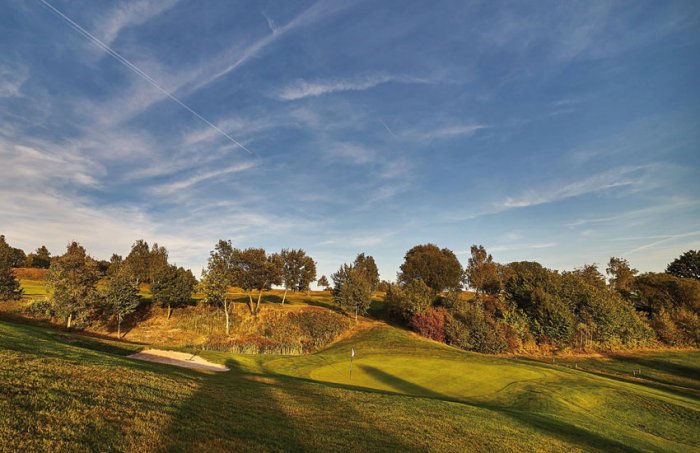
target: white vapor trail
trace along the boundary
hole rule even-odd
[[[232,137],[186,104],[170,92],[161,86],[152,78],[134,64],[97,38],[52,5],[47,0],[39,0],[43,4],[65,21],[73,28],[91,41],[118,61],[148,82],[158,90],[219,133],[234,144],[248,152],[249,154],[259,156]]]

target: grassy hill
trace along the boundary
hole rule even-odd
[[[389,449],[450,451],[481,450],[645,450],[688,451],[700,449],[700,352],[661,353],[586,359],[578,362],[541,363],[533,360],[501,358],[463,352],[377,322],[367,322],[362,329],[314,355],[290,357],[203,352],[205,358],[228,365],[232,372],[215,374],[138,361],[124,357],[143,346],[137,344],[93,339],[48,328],[0,322],[0,445],[9,450],[205,450],[385,450]],[[349,376],[349,348],[356,349],[352,380]],[[632,369],[642,369],[642,377],[632,377]]]

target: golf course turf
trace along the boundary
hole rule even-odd
[[[469,353],[423,339],[405,331],[376,322],[317,353],[304,356],[241,355],[203,351],[203,357],[232,369],[223,373],[191,370],[126,358],[143,345],[95,339],[42,327],[0,321],[0,445],[7,451],[50,450],[188,451],[305,450],[431,450],[435,451],[508,450],[692,451],[700,449],[700,352],[643,353],[618,357],[544,362]],[[356,349],[351,379],[349,373],[350,348]],[[640,368],[642,377],[631,375]]]

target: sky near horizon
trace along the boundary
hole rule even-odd
[[[108,258],[113,251],[125,256],[137,238],[167,246],[172,261],[199,272],[218,238],[231,239],[236,247],[303,248],[318,261],[320,275],[328,275],[362,251],[375,257],[383,279],[393,280],[406,251],[414,245],[429,242],[454,250],[465,265],[470,244],[483,244],[497,261],[536,260],[549,267],[565,270],[622,256],[641,271],[660,271],[683,251],[700,248],[700,4],[696,1],[496,1],[130,1],[3,0],[0,7],[0,229],[11,245],[31,251],[45,243],[53,254],[62,254],[68,241],[77,240],[95,257]]]

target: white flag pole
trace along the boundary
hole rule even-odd
[[[349,375],[351,381],[352,375],[352,363],[355,353],[354,348],[351,348],[350,362],[350,366]]]

